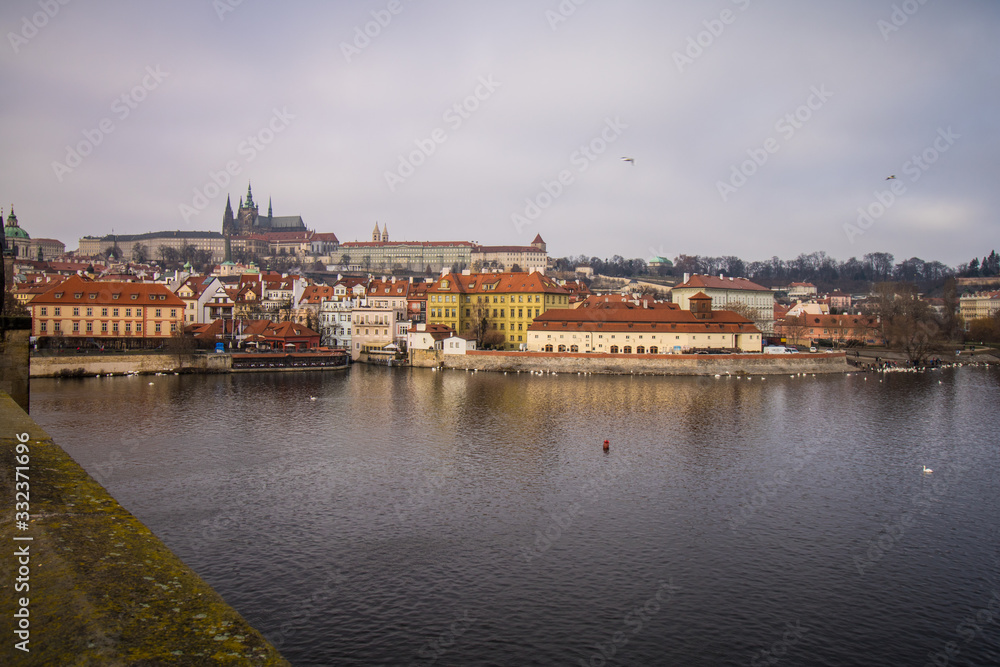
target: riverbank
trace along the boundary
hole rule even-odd
[[[843,352],[834,353],[765,355],[761,354],[700,355],[647,355],[473,351],[460,355],[446,355],[432,351],[415,350],[410,353],[410,365],[417,367],[433,367],[487,371],[520,372],[536,371],[570,373],[665,375],[784,375],[800,373],[845,373],[852,370]]]
[[[14,622],[14,633],[5,639],[4,664],[66,665],[71,664],[177,664],[288,665],[276,649],[233,608],[87,473],[6,394],[0,393],[0,456],[7,466],[0,478],[3,496],[11,501],[4,511],[0,539],[9,546],[4,568],[18,575],[1,613]],[[15,491],[23,502],[15,508]]]
[[[216,353],[194,354],[154,354],[105,353],[98,354],[33,355],[30,359],[30,377],[72,377],[172,373],[190,374],[244,372],[342,370],[348,366],[346,354],[301,353],[237,354]]]

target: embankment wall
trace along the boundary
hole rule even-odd
[[[99,354],[48,356],[32,356],[30,364],[30,377],[57,377],[63,375],[83,375],[88,376],[110,374],[172,372],[229,372],[231,365],[231,355],[214,353],[208,354],[106,354]]]
[[[842,373],[851,370],[844,353],[766,355],[762,354],[724,355],[632,355],[476,351],[461,355],[445,355],[430,351],[414,350],[410,352],[412,365],[420,367],[439,367],[488,371],[543,371],[573,373],[675,375],[753,374],[762,375],[805,373]]]

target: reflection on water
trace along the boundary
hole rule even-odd
[[[349,373],[192,376],[32,381],[32,414],[61,445],[297,664],[692,665],[761,664],[779,656],[787,664],[923,664],[952,641],[962,662],[1000,663],[1000,634],[993,623],[970,635],[963,620],[990,605],[999,619],[997,444],[1000,372],[979,368],[879,376],[708,378],[502,374],[355,367]]]

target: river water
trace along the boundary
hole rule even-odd
[[[346,372],[34,380],[31,414],[71,455],[281,650],[294,665],[849,665],[1000,664],[1000,370],[966,367],[925,373],[740,379],[504,374],[358,366]]]

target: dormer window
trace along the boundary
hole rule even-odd
[[[64,294],[63,292],[59,292],[59,293],[54,294],[54,298],[59,299],[61,299],[62,298]]]
[[[75,299],[79,299],[82,298],[82,293],[75,293],[74,296]]]
[[[122,295],[120,293],[116,293],[112,295],[112,298],[115,300],[120,299],[118,298]]]
[[[131,297],[132,300],[137,300],[138,296],[138,294],[132,294]]]

